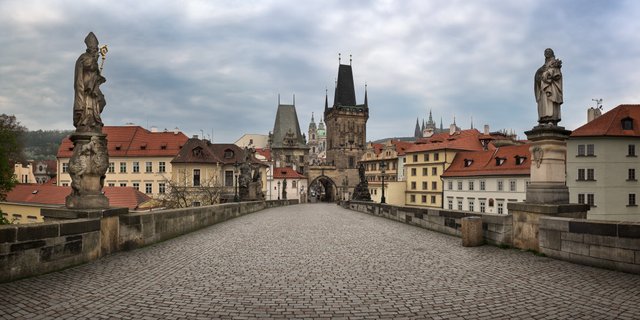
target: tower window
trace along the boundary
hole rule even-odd
[[[633,119],[629,117],[625,117],[627,118],[622,119],[622,129],[625,130],[633,130]]]

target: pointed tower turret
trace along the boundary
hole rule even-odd
[[[367,89],[367,85],[365,82],[365,91],[364,106],[366,108],[368,108],[368,98]]]
[[[414,138],[421,138],[422,136],[422,132],[419,124],[419,120],[420,119],[416,118],[416,123],[414,133]]]
[[[325,89],[325,105],[324,109],[325,115],[328,111],[328,91],[329,90]]]

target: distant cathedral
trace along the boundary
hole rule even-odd
[[[326,133],[325,126],[321,117],[317,127],[315,122],[313,112],[311,120],[309,125],[308,132],[309,161],[312,164],[318,164],[323,163],[326,159]]]
[[[414,138],[425,138],[430,137],[435,134],[444,132],[448,132],[449,129],[445,130],[443,127],[442,119],[441,119],[439,128],[436,127],[436,123],[433,120],[432,113],[430,110],[428,120],[426,124],[423,118],[421,126],[418,117],[416,120],[416,124],[414,132]],[[455,120],[454,123],[455,125]]]

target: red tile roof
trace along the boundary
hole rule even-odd
[[[272,160],[271,157],[271,149],[265,148],[256,148],[256,153],[266,158],[264,159],[269,162]]]
[[[189,138],[181,132],[174,133],[173,131],[163,132],[152,132],[139,126],[105,126],[102,133],[107,134],[109,156],[116,157],[134,157],[175,156]],[[62,142],[58,150],[57,158],[70,158],[73,152],[73,144],[67,136]]]
[[[408,142],[399,140],[391,140],[392,145],[395,147],[395,150],[399,156],[404,155],[406,150],[412,146],[413,144],[412,142]],[[373,143],[371,144],[375,154],[378,155],[381,153],[384,148],[386,143]]]
[[[604,136],[617,136],[640,137],[640,105],[620,105],[615,108],[603,114],[599,117],[574,130],[571,135],[571,137]],[[633,130],[623,130],[622,125],[622,120],[626,118],[632,118]]]
[[[55,205],[64,205],[66,196],[71,193],[71,187],[58,186],[46,184],[17,184],[7,195],[6,202],[38,204]],[[109,200],[110,207],[126,207],[132,210],[136,209],[139,205],[151,199],[147,195],[131,187],[104,187],[103,191]]]
[[[482,151],[483,149],[480,139],[483,135],[476,129],[460,130],[450,136],[448,132],[436,134],[428,138],[421,139],[406,149],[406,153],[437,150],[448,149],[452,149],[466,151]],[[489,149],[495,148],[489,143]]]
[[[285,179],[283,178],[292,179],[303,179],[306,177],[301,174],[297,172],[290,167],[283,167],[279,168],[274,168],[273,175],[274,179]]]
[[[449,168],[442,174],[442,177],[482,176],[511,175],[530,175],[531,156],[529,150],[530,144],[524,144],[522,145],[506,146],[500,147],[494,150],[458,152]],[[516,162],[516,157],[524,157],[523,161],[519,166]],[[505,159],[501,166],[497,164],[496,158]]]
[[[171,163],[212,163],[229,164],[242,163],[244,160],[244,149],[234,144],[220,143],[222,144],[212,143],[208,142],[210,141],[193,138],[188,140],[178,154],[172,159]],[[266,165],[253,156],[250,161],[255,164]]]

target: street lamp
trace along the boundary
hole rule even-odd
[[[278,196],[278,200],[280,200],[280,186],[281,182],[279,180],[277,183]]]
[[[386,163],[384,160],[380,165],[381,174],[382,180],[382,188],[381,203],[386,203],[385,195],[384,190],[384,179],[385,175]]]
[[[234,197],[234,202],[239,202],[238,189],[238,176],[237,169],[239,165],[236,158],[234,165],[235,180]]]

